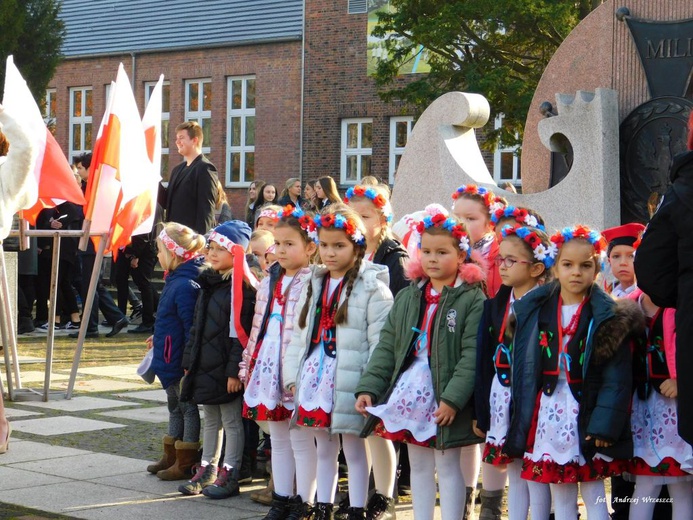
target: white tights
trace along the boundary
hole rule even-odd
[[[657,499],[661,491],[662,485],[655,483],[661,479],[660,477],[637,476],[635,489],[633,495],[633,501],[630,508],[629,520],[648,520],[652,519],[656,502],[652,501],[642,501],[647,497],[653,499]],[[666,484],[672,503],[672,520],[690,520],[693,516],[693,503],[692,484],[690,480]]]
[[[508,474],[506,465],[494,465],[486,463],[482,463],[481,467],[482,469],[482,486],[485,491],[497,491],[505,489]]]
[[[376,490],[380,493],[389,498],[393,498],[395,480],[396,478],[396,454],[394,446],[392,442],[377,436],[368,436],[367,443],[370,454],[370,459],[372,464]]]
[[[475,444],[467,446],[461,448],[461,454],[460,458],[461,464],[461,469],[464,479],[466,487],[470,487],[476,490],[481,464],[481,450],[482,444]]]
[[[531,516],[532,520],[544,520],[549,518],[551,511],[551,490],[548,484],[541,483],[522,479],[518,476],[521,472],[522,461],[514,461],[511,466],[510,470],[511,490],[512,495],[513,478],[517,478],[526,484],[529,494],[529,501]],[[518,515],[512,517],[527,520],[526,508],[524,511],[524,516],[520,516],[520,512],[518,507]],[[509,501],[509,512],[512,516],[513,509]],[[514,476],[515,470],[517,470],[517,477]]]
[[[604,485],[602,480],[597,481],[583,482],[580,483],[580,489],[587,513],[588,520],[609,520],[609,516]],[[555,518],[565,520],[577,519],[578,511],[577,501],[578,499],[578,484],[550,484],[551,492],[554,505]]]
[[[411,482],[414,518],[418,520],[433,520],[436,500],[436,484],[435,477],[436,469],[439,476],[438,487],[440,493],[441,515],[441,520],[459,520],[464,512],[465,496],[462,491],[465,487],[465,482],[460,467],[460,459],[462,448],[447,449],[443,451],[409,444],[408,448],[411,471]]]
[[[302,443],[308,440],[317,444],[317,459],[316,470],[318,478],[317,483],[317,501],[323,503],[334,503],[338,477],[338,456],[340,447],[339,436],[330,434],[322,429],[306,427],[298,427],[293,430],[292,440],[300,438]],[[369,475],[369,467],[366,446],[366,441],[353,434],[342,434],[342,445],[347,463],[349,476],[348,477],[349,498],[351,507],[365,507],[368,493]],[[294,447],[299,476],[303,471],[303,467],[306,461],[301,458],[301,453]],[[304,501],[309,501],[303,497],[299,490]]]
[[[295,471],[295,461],[290,438],[289,419],[282,421],[270,421],[268,425],[270,436],[272,440],[272,451],[271,462],[275,491],[279,496],[287,497],[293,495],[293,487]],[[300,461],[303,467],[304,462]]]
[[[315,497],[317,484],[316,478],[317,474],[317,453],[314,436],[311,428],[298,427],[289,430],[290,440],[294,458],[294,466],[300,469],[296,473],[296,490],[302,501],[312,503]],[[273,443],[272,466],[274,472],[274,437],[271,443]]]

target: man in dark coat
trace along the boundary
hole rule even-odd
[[[678,378],[678,428],[680,436],[689,443],[693,444],[693,408],[689,405],[693,400],[693,380],[690,376],[693,369],[693,318],[693,232],[693,150],[675,157],[670,174],[672,185],[666,193],[660,206],[648,225],[635,258],[635,270],[639,287],[660,307],[676,308],[676,372],[682,376]],[[693,134],[690,121],[688,149],[693,149]]]
[[[215,226],[215,211],[217,196],[217,183],[218,175],[216,167],[202,154],[203,130],[197,122],[189,121],[176,126],[176,144],[178,151],[185,160],[174,168],[167,187],[160,189],[159,200],[166,212],[166,221],[179,223],[188,226],[198,233],[204,235]]]

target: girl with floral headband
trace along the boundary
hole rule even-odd
[[[546,254],[556,253],[553,271],[556,281],[534,289],[513,305],[516,327],[513,341],[512,382],[513,411],[503,450],[506,455],[514,457],[524,456],[522,478],[550,485],[556,519],[577,519],[578,484],[589,518],[609,519],[603,479],[623,471],[624,462],[632,457],[633,447],[630,426],[630,396],[632,381],[632,340],[643,333],[644,321],[642,313],[633,302],[626,300],[616,302],[594,283],[600,268],[599,256],[607,245],[600,234],[582,225],[564,229],[551,237],[552,244]],[[530,503],[537,488],[530,485]]]
[[[486,188],[474,185],[462,185],[452,194],[453,204],[453,213],[465,226],[469,233],[474,249],[480,251],[487,264],[488,276],[485,287],[485,292],[488,297],[493,297],[499,289],[501,282],[499,271],[494,262],[498,254],[499,240],[495,233],[491,217],[499,210],[504,208],[507,204],[505,200]]]
[[[420,240],[419,254],[410,261],[406,271],[414,283],[401,291],[380,334],[380,340],[356,389],[357,398],[356,409],[369,418],[362,435],[372,434],[391,440],[407,443],[410,463],[414,516],[417,520],[433,519],[436,499],[435,471],[438,475],[442,520],[461,519],[465,508],[465,496],[460,492],[466,485],[461,468],[462,447],[476,445],[482,441],[472,431],[472,400],[476,352],[476,338],[485,298],[480,284],[485,275],[482,267],[471,259],[471,240],[464,226],[455,220],[439,213],[425,218],[418,225]]]
[[[475,432],[486,440],[482,461],[482,479],[481,504],[482,518],[500,518],[502,500],[506,483],[509,478],[508,513],[511,520],[527,518],[530,506],[528,484],[520,478],[522,461],[511,459],[501,454],[508,427],[511,407],[511,384],[512,338],[507,336],[508,322],[513,314],[513,304],[543,282],[555,259],[555,253],[547,235],[539,229],[516,225],[503,227],[499,253],[496,259],[503,284],[494,298],[487,300],[484,304],[484,313],[478,337],[475,388]],[[535,500],[532,504],[532,517],[537,518],[547,518],[550,513],[551,499],[548,485],[537,483],[531,484],[543,488],[543,496],[539,488],[534,494]]]
[[[290,515],[295,520],[306,517],[315,494],[316,485],[314,444],[301,437],[291,440],[294,435],[289,429],[289,420],[294,410],[294,396],[286,391],[283,383],[285,376],[283,357],[291,339],[297,302],[304,286],[310,281],[311,271],[308,267],[317,247],[310,234],[316,230],[311,216],[298,207],[287,205],[278,214],[279,219],[274,231],[274,244],[277,261],[269,267],[269,275],[262,280],[258,289],[252,328],[247,346],[244,350],[239,375],[245,386],[243,414],[245,418],[257,421],[266,421],[272,441],[272,474],[274,489],[272,496],[272,508],[266,518],[280,520]],[[297,495],[293,495],[295,475]]]
[[[338,476],[339,433],[349,472],[348,481],[350,506],[346,514],[350,520],[365,519],[370,470],[365,439],[358,438],[366,421],[355,409],[354,391],[371,353],[377,344],[380,331],[391,307],[393,298],[387,285],[388,277],[386,267],[363,261],[366,249],[365,226],[355,211],[339,202],[331,205],[313,220],[314,228],[308,233],[317,241],[322,265],[311,266],[311,280],[306,284],[296,308],[301,309],[284,361],[284,385],[295,397],[295,411],[291,422],[297,425],[294,438],[307,445],[317,442],[317,462],[306,453],[301,459],[302,471],[317,471],[317,500],[313,515],[317,519],[331,519]]]
[[[532,209],[522,207],[506,206],[506,207],[497,209],[491,216],[491,220],[497,236],[500,241],[502,230],[507,226],[513,226],[517,225],[531,228],[535,228],[545,233],[545,223],[541,215]]]
[[[163,456],[159,461],[147,467],[148,472],[155,474],[164,480],[174,480],[187,478],[200,446],[200,418],[197,406],[180,400],[180,381],[184,374],[182,363],[184,349],[192,326],[194,310],[200,287],[196,280],[203,265],[203,259],[200,255],[206,244],[204,236],[198,234],[188,227],[175,223],[166,223],[157,240],[158,259],[165,272],[165,281],[158,305],[153,335],[146,340],[148,348],[153,348],[152,368],[166,391],[169,413],[168,434],[163,437]]]
[[[262,207],[258,208],[255,218],[255,230],[267,230],[271,232],[273,231],[279,219],[278,214],[281,210],[280,206],[268,204]]]
[[[366,228],[366,258],[374,263],[386,266],[390,275],[389,288],[395,297],[400,290],[409,285],[409,280],[405,277],[404,265],[409,256],[401,243],[394,239],[390,230],[393,212],[389,199],[390,189],[386,186],[378,184],[367,186],[354,186],[346,191],[345,202],[360,214]],[[397,464],[397,457],[394,445],[391,441],[378,437],[369,437],[368,441],[371,454],[376,491],[369,502],[368,512],[371,519],[376,520],[386,513],[394,514],[394,488]]]

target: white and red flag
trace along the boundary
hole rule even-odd
[[[85,200],[68,161],[57,142],[43,120],[41,112],[26,83],[13,61],[13,56],[8,56],[7,61],[3,101],[4,110],[20,121],[31,139],[37,152],[37,157],[33,177],[29,178],[24,188],[27,202],[24,206],[22,216],[32,224],[35,224],[37,215],[42,209],[55,206],[67,200],[83,206]]]

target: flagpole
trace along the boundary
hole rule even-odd
[[[77,341],[77,346],[74,354],[72,367],[67,389],[65,395],[65,399],[71,399],[73,392],[83,348],[94,299],[100,273],[105,250],[110,238],[110,233],[101,235],[92,272],[88,291],[83,306],[82,318]]]
[[[0,240],[0,286],[1,300],[2,307],[0,317],[0,331],[4,347],[3,351],[5,362],[9,400],[13,400],[14,396],[14,388],[12,383],[13,377],[12,372],[14,368],[16,378],[18,385],[21,385],[19,378],[19,367],[17,355],[16,340],[12,324],[12,317],[11,306],[9,303],[9,289],[3,244]]]
[[[60,234],[56,231],[53,235],[53,242],[52,265],[49,297],[50,307],[47,336],[45,370],[43,396],[43,402],[49,401],[51,376],[54,348],[55,328],[55,324],[57,301],[57,291],[59,271],[60,245]]]

